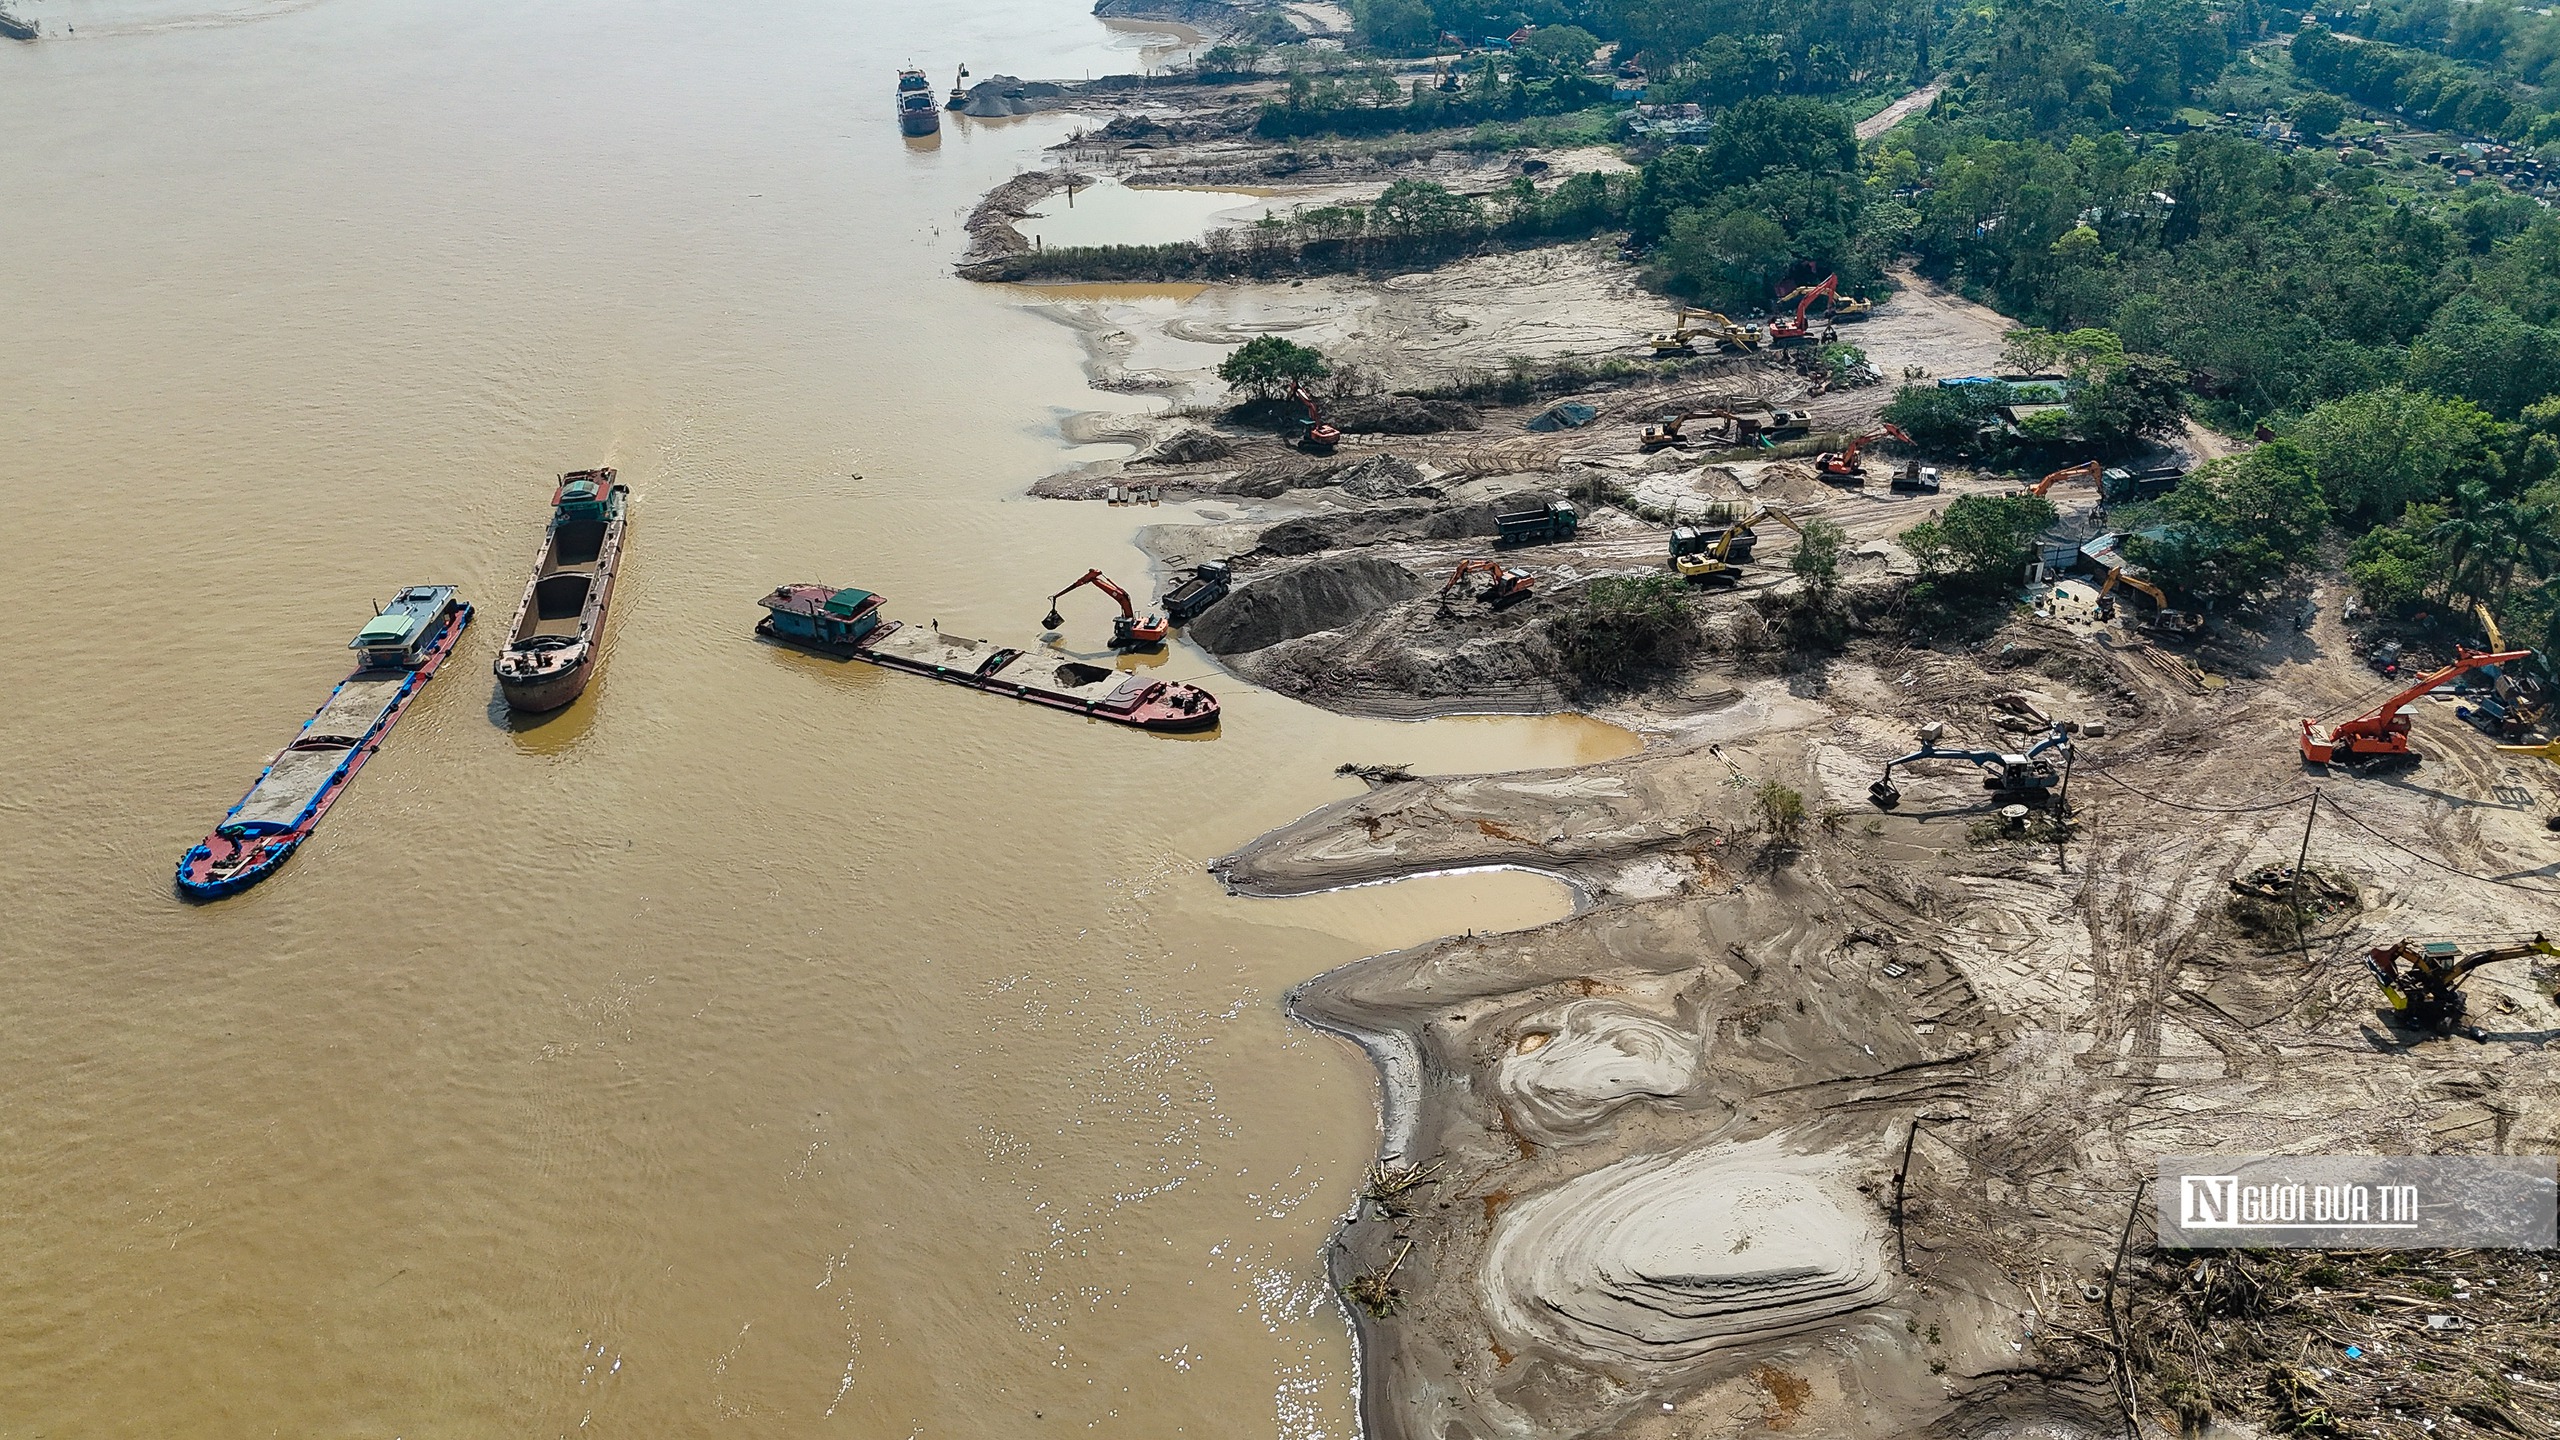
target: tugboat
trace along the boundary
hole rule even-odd
[[[1002,646],[947,634],[936,627],[924,632],[880,616],[881,598],[872,592],[814,584],[781,585],[760,602],[769,614],[754,627],[760,636],[840,658],[856,660],[1108,722],[1161,733],[1206,730],[1219,723],[1219,702],[1209,692],[1183,682],[1163,681],[1075,659],[1038,645]]]
[[[903,133],[909,136],[922,136],[937,133],[941,125],[940,114],[933,101],[930,83],[922,69],[908,68],[900,71],[896,96],[897,115]]]
[[[176,887],[188,898],[209,900],[240,891],[274,873],[315,827],[455,646],[474,613],[451,586],[429,585],[405,588],[349,642],[358,655],[357,665],[208,837],[183,855],[176,867]]]
[[[22,20],[5,11],[0,11],[0,36],[23,41],[35,41],[38,37],[38,22]]]
[[[559,709],[577,698],[588,682],[599,653],[626,524],[628,488],[617,483],[614,468],[570,472],[559,477],[548,532],[505,645],[493,665],[505,701],[515,712],[538,713]]]

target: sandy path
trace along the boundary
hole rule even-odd
[[[1855,128],[1857,138],[1862,141],[1875,138],[1910,116],[1924,110],[1933,103],[1944,87],[1942,82],[1934,82],[1900,97],[1884,110],[1864,121],[1859,122]]]

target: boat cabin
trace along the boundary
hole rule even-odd
[[[361,665],[369,669],[414,669],[427,649],[445,632],[446,616],[456,594],[454,586],[436,585],[406,587],[350,641],[349,648],[358,651]]]
[[[780,587],[761,602],[770,613],[770,623],[775,633],[787,638],[830,645],[850,645],[866,638],[880,625],[880,596],[855,588],[838,589],[821,585],[791,585]]]

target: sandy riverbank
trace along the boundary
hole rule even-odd
[[[1164,397],[1161,412],[1079,418],[1070,433],[1131,448],[1040,482],[1055,500],[1139,496],[1154,509],[1142,543],[1167,567],[1227,558],[1244,587],[1198,638],[1230,669],[1317,705],[1371,715],[1584,707],[1646,734],[1641,754],[1570,770],[1388,781],[1262,836],[1212,866],[1238,895],[1290,895],[1482,866],[1538,870],[1576,887],[1576,914],[1525,934],[1453,937],[1344,966],[1295,990],[1292,1013],[1363,1047],[1382,1075],[1381,1171],[1330,1257],[1363,1347],[1362,1411],[1371,1440],[1690,1436],[1763,1427],[1814,1436],[2110,1435],[2175,1417],[2114,1366],[2120,1317],[2104,1299],[2137,1187],[2164,1154],[2280,1150],[2545,1149],[2560,1142],[2548,1047],[2560,1010],[2523,966],[2474,982],[2501,1038],[2487,1048],[2412,1043],[2386,1025],[2353,953],[2374,936],[2471,933],[2481,913],[2553,910],[2555,896],[2444,873],[2519,874],[2545,852],[2534,796],[2549,783],[2439,713],[2421,717],[2430,759],[2419,779],[2331,787],[2359,823],[2319,829],[2312,862],[2356,887],[2352,909],[2270,933],[2231,882],[2294,856],[2309,784],[2290,734],[2368,686],[2334,617],[2303,634],[2227,621],[2198,648],[2164,649],[2130,616],[2018,612],[1935,646],[1914,641],[1899,611],[1913,566],[1896,537],[1956,495],[2006,491],[2017,478],[1950,468],[1939,496],[1821,482],[1799,458],[1637,440],[1663,414],[1757,405],[1808,409],[1817,435],[1863,431],[1891,389],[1825,390],[1778,357],[1704,358],[1581,388],[1585,424],[1529,429],[1559,396],[1399,400],[1511,365],[1635,357],[1664,312],[1606,245],[1480,256],[1420,275],[1054,295],[1043,308],[1082,337],[1098,387]],[[1846,642],[1810,652],[1784,639],[1792,537],[1772,521],[1743,580],[1697,600],[1698,648],[1634,689],[1587,693],[1555,662],[1553,626],[1594,578],[1663,573],[1668,521],[1714,503],[1772,506],[1845,529]],[[2069,834],[2000,817],[1967,763],[1901,769],[1899,809],[1878,810],[1867,789],[1932,721],[1970,746],[2021,749],[2040,727],[1994,702],[2007,695],[2080,728]],[[1377,382],[1334,402],[1342,444],[1316,456],[1226,412],[1209,368],[1257,333],[1311,342]],[[1908,275],[1870,323],[1842,329],[1890,376],[1990,371],[2007,322]],[[1573,495],[1586,512],[1573,540],[1499,552],[1533,582],[1531,598],[1497,608],[1448,578],[1461,559],[1492,557],[1493,512]],[[1803,823],[1779,835],[1762,802],[1772,788],[1802,800]],[[2066,527],[2095,533],[2088,497],[2062,494]]]

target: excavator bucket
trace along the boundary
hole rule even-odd
[[[1063,617],[1060,611],[1053,605],[1040,622],[1044,630],[1053,631],[1060,629],[1063,624]]]

